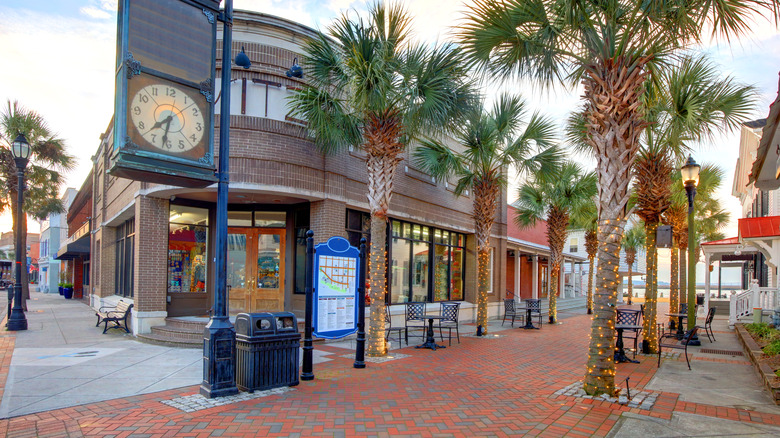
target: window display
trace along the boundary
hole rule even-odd
[[[205,209],[175,205],[171,205],[169,231],[168,256],[168,293],[206,293],[206,270],[208,225],[208,211]]]

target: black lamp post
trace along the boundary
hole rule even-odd
[[[239,393],[236,385],[235,364],[236,334],[228,315],[227,278],[227,220],[229,173],[229,129],[231,60],[233,0],[226,0],[222,16],[223,22],[223,40],[220,121],[216,220],[215,253],[215,279],[213,301],[213,312],[204,330],[204,379],[200,388],[200,393],[207,398],[212,398],[233,395]],[[251,64],[243,49],[236,60],[236,64],[247,69]]]
[[[13,307],[8,319],[8,330],[14,331],[27,330],[27,321],[22,306],[22,267],[26,256],[25,245],[23,244],[22,225],[22,221],[26,218],[23,210],[24,202],[24,173],[31,151],[29,143],[23,134],[19,133],[12,144],[12,152],[17,169],[18,186],[17,191],[16,232],[16,243],[15,247],[16,257],[15,279],[14,292],[14,300]]]
[[[687,162],[681,169],[682,181],[685,188],[688,200],[688,286],[688,315],[687,319],[688,323],[688,330],[692,329],[696,324],[696,304],[695,273],[696,275],[695,244],[694,201],[696,194],[696,188],[699,181],[699,177],[700,165],[695,162],[690,155]],[[690,345],[698,345],[691,341]]]

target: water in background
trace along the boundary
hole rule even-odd
[[[730,295],[732,290],[737,291],[742,290],[734,285],[723,285],[721,292],[721,297],[726,299]],[[634,285],[632,289],[632,295],[635,297],[645,297],[645,288],[642,286],[638,286]],[[659,298],[669,298],[670,294],[670,290],[668,286],[659,286],[658,288]],[[710,287],[710,291],[711,297],[718,297],[718,290],[717,285]],[[697,293],[704,293],[705,289],[703,285],[697,285]],[[623,286],[623,294],[628,294],[628,289],[626,283]]]

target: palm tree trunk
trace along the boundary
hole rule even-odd
[[[569,221],[569,217],[566,212],[553,206],[548,213],[547,232],[551,255],[550,260],[551,277],[550,284],[548,288],[549,310],[549,323],[554,325],[557,321],[557,297],[560,292],[560,280],[563,250],[565,243]]]
[[[616,314],[615,309],[617,301],[617,270],[620,262],[619,253],[627,215],[626,206],[629,196],[630,170],[639,147],[639,136],[646,126],[641,109],[641,95],[646,74],[643,67],[650,58],[643,58],[638,60],[620,59],[608,59],[589,66],[583,81],[586,104],[586,125],[588,142],[593,148],[597,161],[597,168],[599,199],[599,244],[597,288],[594,297],[595,316],[592,321],[587,370],[584,379],[584,390],[590,395],[608,394],[612,396],[615,392],[615,366],[612,347],[615,337],[614,327]]]
[[[658,226],[658,222],[652,221],[645,221],[646,245],[646,279],[644,307],[643,334],[642,348],[644,353],[655,354],[658,348],[658,341],[656,329],[657,315],[657,247],[656,230]]]
[[[679,286],[679,304],[683,304],[687,303],[687,247],[683,249],[682,244],[679,249],[679,279],[680,277]],[[672,310],[675,312],[679,311],[679,308]],[[686,239],[687,241],[687,234]]]
[[[387,237],[387,218],[390,200],[392,195],[394,174],[400,160],[398,156],[404,146],[393,140],[397,139],[396,125],[377,118],[364,135],[367,143],[364,147],[368,154],[366,165],[368,176],[368,200],[371,211],[371,242],[369,267],[370,283],[370,318],[367,336],[368,347],[365,354],[373,357],[386,355],[387,349],[385,338],[385,300],[387,283],[386,279]]]
[[[587,297],[587,314],[592,314],[593,310],[593,293],[594,287],[593,283],[594,275],[595,261],[595,257],[589,257],[589,275]]]
[[[489,179],[483,179],[474,182],[473,189],[474,193],[473,210],[475,225],[475,234],[477,242],[478,261],[477,320],[477,332],[482,326],[482,334],[488,334],[488,300],[487,293],[490,288],[489,268],[490,256],[490,231],[493,225],[496,211],[498,206],[498,195],[500,191],[500,187],[497,182]]]
[[[671,249],[671,263],[670,290],[670,302],[669,306],[670,312],[676,312],[679,307],[679,249],[675,239],[673,239],[673,245]]]
[[[384,312],[386,285],[385,277],[386,273],[386,217],[374,214],[371,218],[371,236],[369,268],[370,282],[370,317],[367,340],[369,345],[365,353],[369,356],[384,356],[387,352],[387,347],[385,341],[385,325]]]
[[[627,300],[629,305],[632,305],[632,292],[633,282],[632,277],[633,279],[633,273],[632,269],[633,263],[628,263],[628,282],[627,287],[628,293]]]

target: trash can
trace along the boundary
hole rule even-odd
[[[294,386],[299,384],[299,351],[301,334],[298,332],[296,316],[290,312],[275,312],[273,313],[242,313],[237,315],[235,324],[236,332],[236,381],[238,389],[246,391],[264,390],[284,386]]]
[[[699,293],[701,294],[697,294],[696,301],[697,305],[704,305],[704,298],[705,298],[703,293]]]

